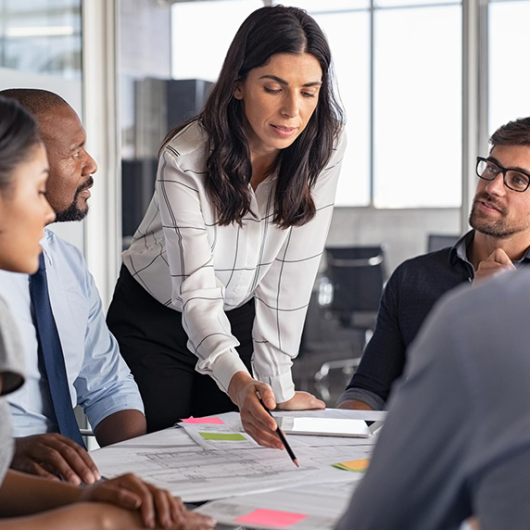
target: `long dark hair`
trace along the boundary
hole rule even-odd
[[[0,96],[0,192],[4,193],[10,189],[13,181],[13,172],[18,165],[26,160],[35,146],[41,142],[35,119],[19,104],[15,101]]]
[[[243,81],[252,69],[265,65],[273,55],[283,53],[299,54],[306,53],[313,55],[319,62],[323,75],[318,104],[307,126],[293,144],[279,152],[277,161],[278,177],[275,195],[275,208],[273,220],[280,228],[303,225],[315,217],[316,209],[310,192],[320,173],[330,159],[335,141],[343,123],[343,112],[334,94],[331,72],[331,52],[327,41],[317,22],[304,11],[293,7],[276,6],[257,9],[243,22],[230,46],[217,82],[197,120],[209,135],[211,152],[206,163],[208,177],[206,181],[207,193],[217,213],[219,225],[227,225],[233,222],[241,223],[243,218],[250,210],[251,194],[248,186],[252,173],[249,145],[244,129],[244,115],[241,102],[233,96],[236,81]],[[190,123],[186,122],[169,132],[164,141],[163,146]]]

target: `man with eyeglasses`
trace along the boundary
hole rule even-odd
[[[384,409],[393,382],[403,374],[407,349],[416,336],[423,322],[438,299],[450,290],[463,283],[476,282],[530,263],[530,117],[503,124],[490,138],[491,148],[488,158],[478,157],[476,171],[479,178],[469,220],[472,230],[463,236],[454,246],[408,260],[398,267],[389,280],[383,295],[373,336],[366,348],[360,366],[338,402],[339,408],[356,409]]]

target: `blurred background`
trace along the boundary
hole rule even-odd
[[[327,35],[334,55],[335,81],[346,111],[349,145],[343,167],[326,256],[316,282],[295,374],[299,387],[315,391],[332,404],[345,385],[371,333],[382,287],[390,274],[403,260],[449,244],[468,229],[467,218],[476,183],[474,168],[476,155],[488,153],[487,138],[495,128],[512,119],[530,115],[530,43],[527,26],[530,19],[530,0],[298,0],[281,4],[302,7],[315,17]],[[199,112],[216,78],[231,40],[242,21],[255,9],[278,2],[274,0],[0,0],[0,89],[11,87],[47,88],[64,96],[82,117],[88,133],[88,148],[99,164],[89,218],[82,223],[61,224],[53,229],[83,249],[105,303],[109,303],[120,264],[119,251],[126,248],[152,197],[159,144],[169,128]]]

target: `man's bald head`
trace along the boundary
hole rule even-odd
[[[61,96],[46,90],[26,88],[15,88],[0,91],[0,96],[15,100],[28,111],[37,119],[59,107],[71,107]]]
[[[47,198],[56,214],[56,221],[71,221],[84,219],[88,211],[87,200],[90,196],[89,188],[93,185],[93,179],[91,175],[97,171],[97,165],[85,149],[86,135],[78,115],[64,99],[55,93],[38,89],[17,89],[0,90],[0,95],[15,100],[35,117],[40,135],[47,150],[50,172],[47,184]]]

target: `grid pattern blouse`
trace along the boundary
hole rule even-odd
[[[195,369],[213,377],[221,389],[226,391],[233,375],[239,371],[247,371],[237,352],[238,340],[232,335],[229,321],[225,312],[241,306],[254,296],[256,304],[256,315],[253,327],[254,352],[252,362],[253,376],[271,386],[279,403],[293,398],[294,388],[291,373],[292,359],[297,355],[309,300],[332,217],[337,182],[346,142],[344,132],[340,137],[328,164],[319,177],[313,191],[317,214],[313,220],[301,227],[282,229],[273,224],[275,176],[268,177],[252,192],[251,211],[244,219],[242,225],[219,226],[205,188],[205,165],[209,150],[207,135],[196,121],[174,137],[164,148],[160,161],[154,196],[129,249],[123,253],[124,263],[134,278],[160,303],[182,313],[182,322],[189,339],[187,348],[199,358]]]

